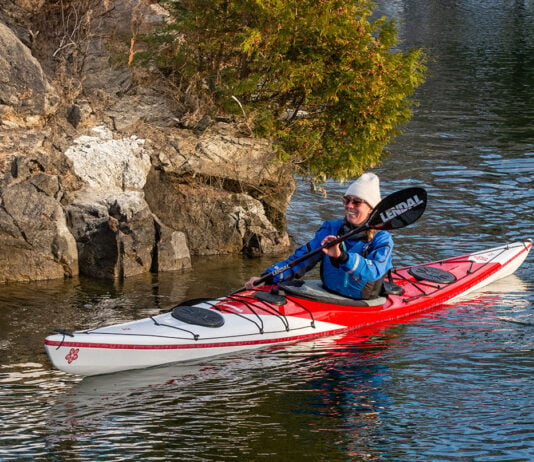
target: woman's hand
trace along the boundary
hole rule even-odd
[[[323,253],[333,258],[339,258],[342,254],[341,248],[339,243],[336,244],[322,249]],[[321,244],[322,246],[337,239],[337,236],[329,235],[322,240]]]
[[[252,276],[245,284],[245,288],[248,290],[254,289],[255,287],[259,287],[263,285],[263,283],[256,285],[253,283],[261,278],[257,276]]]

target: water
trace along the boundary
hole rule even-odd
[[[56,327],[74,329],[138,318],[158,312],[184,299],[227,294],[269,264],[273,258],[255,260],[232,257],[196,259],[193,271],[135,278],[117,284],[80,279],[4,286],[0,291],[0,460],[177,460],[200,461],[224,460],[403,461],[534,461],[534,393],[532,389],[534,314],[533,255],[514,275],[467,299],[405,322],[358,333],[348,338],[318,341],[219,358],[203,364],[167,367],[82,379],[51,369],[43,349],[43,338]],[[418,263],[533,236],[534,116],[534,6],[531,1],[386,1],[381,10],[398,18],[404,46],[425,46],[431,55],[429,80],[416,94],[420,104],[403,135],[390,148],[391,154],[377,169],[385,194],[412,185],[423,185],[429,192],[429,208],[417,225],[394,232],[396,266]],[[327,184],[328,198],[313,194],[301,183],[288,213],[290,232],[299,244],[308,240],[322,221],[343,211],[339,199],[346,185]]]

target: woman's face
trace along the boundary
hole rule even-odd
[[[365,223],[373,209],[371,207],[368,203],[354,196],[344,196],[343,200],[347,221],[354,226],[359,226]]]

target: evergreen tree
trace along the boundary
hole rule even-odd
[[[385,147],[399,131],[399,126],[411,118],[410,97],[417,86],[423,82],[425,69],[423,51],[416,49],[406,52],[396,49],[398,38],[394,22],[384,17],[372,18],[374,2],[363,0],[170,0],[175,21],[172,27],[173,34],[166,35],[167,49],[158,59],[183,83],[197,83],[195,91],[204,93],[213,104],[212,110],[245,115],[247,124],[256,134],[273,140],[281,159],[293,163],[298,174],[309,176],[319,184],[327,178],[342,180],[355,176],[379,161]]]

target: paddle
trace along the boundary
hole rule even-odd
[[[368,229],[385,230],[399,229],[407,226],[415,222],[423,213],[426,207],[427,199],[427,193],[423,188],[414,187],[404,189],[389,195],[385,198],[374,208],[366,222],[360,226],[320,247],[315,249],[268,274],[265,275],[254,281],[254,286],[258,285],[283,272],[297,265],[303,261],[319,253],[324,249],[342,242],[352,236]]]

